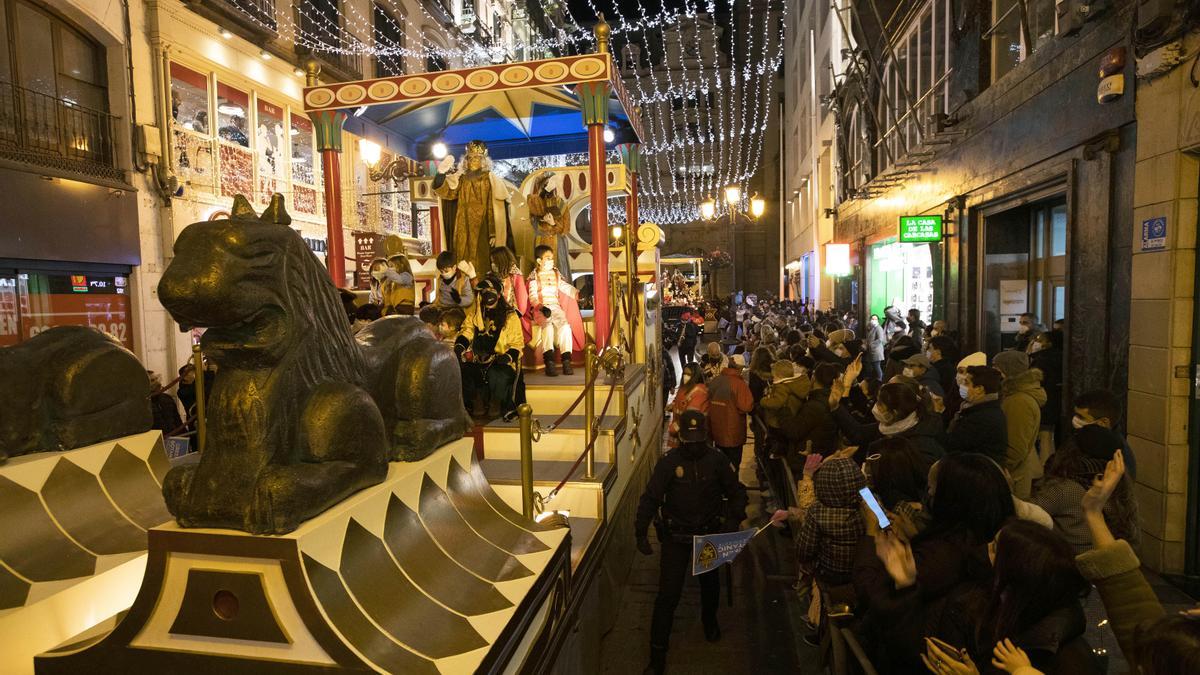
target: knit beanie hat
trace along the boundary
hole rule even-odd
[[[1007,350],[999,353],[993,357],[992,366],[998,370],[1007,378],[1013,377],[1025,372],[1029,369],[1029,360],[1027,354],[1023,352],[1014,350]]]

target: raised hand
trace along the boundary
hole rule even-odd
[[[1082,499],[1082,504],[1084,512],[1100,513],[1120,482],[1125,472],[1125,468],[1122,451],[1117,449],[1112,458],[1107,464],[1104,473],[1093,480],[1093,484],[1087,491]]]
[[[913,586],[917,579],[917,572],[911,546],[894,533],[885,531],[875,538],[876,553],[895,583],[897,589],[903,589]]]
[[[1032,664],[1027,654],[1008,639],[1004,639],[997,643],[993,651],[992,665],[1012,675],[1022,668],[1031,668]]]
[[[451,172],[454,168],[456,164],[456,160],[452,155],[448,155],[440,161],[436,171],[441,174],[446,174]]]

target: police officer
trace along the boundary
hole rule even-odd
[[[709,437],[705,414],[690,409],[681,415],[679,435],[682,444],[660,459],[639,502],[635,526],[638,550],[647,555],[654,553],[648,538],[648,527],[653,519],[661,546],[659,585],[651,625],[651,660],[648,672],[663,673],[674,614],[686,579],[689,575],[692,552],[692,536],[735,530],[745,516],[747,495],[728,459],[707,441]],[[698,577],[701,588],[702,617],[706,639],[712,643],[720,639],[720,631],[716,617],[720,591],[719,570],[715,569]]]

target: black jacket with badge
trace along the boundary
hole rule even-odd
[[[706,443],[687,443],[670,451],[658,461],[639,503],[635,525],[635,533],[639,539],[646,536],[650,525],[661,508],[662,521],[670,535],[687,537],[724,531],[734,527],[744,519],[747,502],[745,487],[740,484],[727,456]]]

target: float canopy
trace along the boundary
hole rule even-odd
[[[393,149],[417,160],[432,158],[432,146],[439,141],[445,143],[449,152],[458,157],[469,140],[484,140],[492,157],[498,159],[587,152],[587,129],[583,119],[603,117],[599,110],[587,111],[586,105],[607,105],[607,127],[613,131],[615,144],[640,142],[643,137],[640,118],[608,52],[539,60],[313,86],[304,88],[305,110],[310,113],[341,110],[367,127],[375,125],[399,136],[408,147]]]

